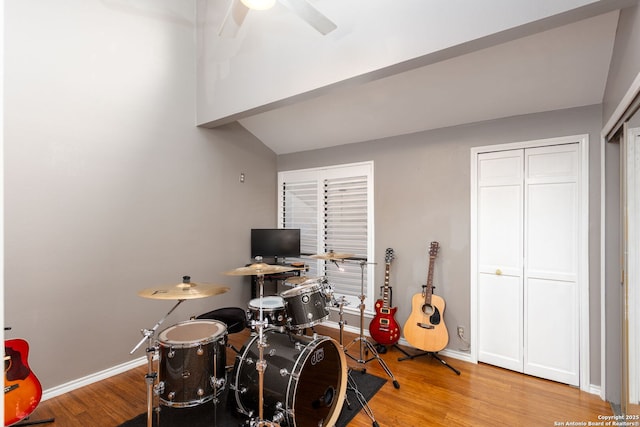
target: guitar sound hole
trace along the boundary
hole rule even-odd
[[[431,316],[434,312],[434,308],[432,305],[426,304],[422,306],[422,310],[425,315],[427,316]]]

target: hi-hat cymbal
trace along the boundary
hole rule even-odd
[[[183,282],[175,285],[166,285],[145,289],[138,292],[139,296],[152,299],[175,300],[194,299],[207,297],[224,293],[231,289],[228,287],[219,285],[195,283],[191,282],[189,276],[183,276]]]
[[[260,275],[273,274],[297,270],[303,270],[303,268],[298,268],[286,266],[265,264],[266,263],[256,263],[245,267],[240,267],[233,270],[228,271],[223,274],[227,275],[238,276],[256,275]]]
[[[312,255],[311,258],[325,260],[341,260],[346,258],[350,258],[355,256],[354,254],[342,253],[338,253],[331,251],[328,252],[324,254],[320,254]]]

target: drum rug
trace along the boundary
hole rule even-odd
[[[160,416],[153,415],[153,427],[246,427],[248,418],[237,414],[236,408],[232,405],[233,397],[227,399],[229,393],[226,389],[216,406],[211,402],[189,408],[177,408],[161,406]],[[349,407],[345,401],[335,427],[345,427],[364,408],[358,399],[358,393],[368,402],[388,380],[370,374],[357,371],[351,371],[349,384],[355,383],[355,388],[351,385],[347,387],[346,396]],[[118,427],[147,427],[147,413],[145,412],[123,423]],[[157,423],[159,417],[159,426]]]

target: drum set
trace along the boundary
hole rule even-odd
[[[293,287],[275,296],[263,296],[264,276],[303,269],[289,266],[264,264],[258,257],[256,263],[223,273],[232,276],[256,276],[260,297],[250,300],[246,312],[246,326],[251,329],[250,338],[238,352],[229,376],[226,364],[227,326],[219,320],[194,319],[178,323],[163,330],[154,338],[157,330],[166,318],[183,302],[188,299],[207,297],[227,292],[229,288],[224,286],[194,283],[185,275],[181,284],[144,289],[137,294],[145,298],[178,300],[171,310],[150,329],[142,329],[142,340],[131,350],[131,355],[146,342],[147,366],[147,427],[153,427],[153,412],[157,413],[157,425],[160,425],[160,406],[154,408],[154,397],[158,398],[160,405],[178,408],[194,407],[212,401],[217,407],[223,393],[227,391],[227,402],[235,404],[237,412],[246,417],[245,425],[259,427],[280,427],[333,426],[340,415],[343,404],[347,400],[346,391],[355,387],[350,375],[342,342],[343,331],[342,308],[346,303],[344,298],[336,300],[330,285],[325,280],[296,276],[289,279],[288,284]],[[305,335],[306,331],[328,318],[330,307],[340,307],[340,343],[327,336]],[[366,412],[377,425],[364,399],[354,390]],[[154,369],[154,360],[158,360],[158,370]]]

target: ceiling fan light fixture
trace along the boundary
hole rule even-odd
[[[241,0],[241,1],[244,5],[250,9],[257,10],[266,10],[271,8],[275,5],[276,1],[277,0]]]

